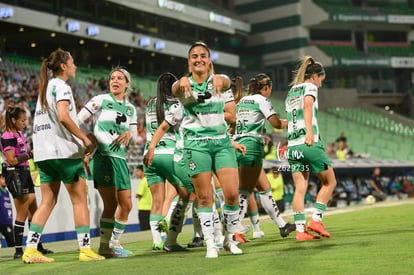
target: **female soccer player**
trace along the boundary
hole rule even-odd
[[[240,188],[240,200],[242,211],[241,216],[243,216],[247,209],[247,202],[258,182],[260,187],[270,187],[269,183],[259,179],[262,172],[262,161],[264,154],[265,124],[268,120],[274,128],[282,129],[287,126],[287,120],[281,120],[268,99],[272,90],[272,83],[270,78],[265,74],[259,74],[249,80],[249,93],[238,102],[236,109],[236,114],[237,118],[234,139],[238,143],[246,146],[246,153],[242,154],[238,153]],[[278,214],[277,207],[266,207],[269,214],[279,227],[282,237],[286,237],[290,231],[294,230],[291,225],[286,223]],[[271,206],[272,204],[266,204],[266,206]],[[264,188],[259,188],[262,192]]]
[[[153,240],[153,250],[162,250],[164,247],[160,231],[168,231],[168,226],[162,213],[163,205],[167,197],[165,184],[167,180],[178,190],[180,181],[174,172],[173,164],[174,154],[176,143],[176,136],[173,128],[168,127],[165,131],[156,136],[155,135],[156,130],[164,123],[162,127],[169,126],[165,121],[169,116],[168,111],[174,116],[174,109],[180,108],[179,103],[172,95],[171,89],[171,85],[176,81],[176,77],[170,73],[164,73],[159,77],[157,91],[157,96],[148,102],[146,110],[146,118],[147,140],[145,151],[144,168],[153,199],[152,207],[150,215],[150,224]],[[171,117],[171,123],[177,123],[177,118]],[[156,137],[156,141],[152,142],[153,136]]]
[[[93,133],[97,141],[98,145],[97,149],[93,157],[93,163],[92,172],[94,181],[101,196],[104,204],[104,208],[100,222],[100,228],[101,232],[99,253],[109,258],[120,257],[127,257],[133,253],[123,248],[120,243],[120,239],[125,229],[132,206],[131,195],[131,185],[129,171],[125,157],[126,147],[130,142],[131,139],[136,142],[137,138],[137,116],[135,107],[127,100],[127,91],[131,83],[131,78],[129,72],[120,67],[116,67],[109,73],[109,87],[110,93],[98,95],[91,99],[78,114],[78,119],[82,124],[92,115],[94,122]]]
[[[54,262],[54,259],[46,257],[36,249],[45,225],[57,201],[62,180],[71,199],[75,224],[75,228],[80,249],[79,260],[86,261],[103,260],[105,258],[93,252],[90,247],[90,219],[87,201],[85,174],[83,164],[84,152],[91,153],[95,146],[87,136],[78,128],[75,103],[70,86],[65,81],[75,77],[76,68],[73,58],[69,52],[58,49],[51,53],[48,58],[44,59],[41,66],[39,94],[35,112],[33,130],[34,160],[38,166],[40,175],[42,198],[40,206],[33,216],[26,242],[26,248],[22,258],[24,263],[37,263]],[[48,77],[50,73],[54,76],[50,79]]]
[[[235,120],[234,113],[234,99],[230,89],[230,80],[226,75],[215,74],[210,56],[210,51],[206,44],[198,42],[191,46],[188,52],[188,58],[189,76],[184,76],[172,86],[173,92],[184,105],[184,116],[181,124],[184,140],[184,156],[185,168],[192,179],[198,203],[198,214],[207,248],[206,258],[218,258],[218,250],[214,243],[213,224],[213,188],[211,184],[212,171],[214,171],[222,185],[225,201],[223,209],[225,229],[225,238],[223,247],[233,254],[242,254],[242,250],[233,242],[232,237],[235,230],[235,226],[239,221],[238,177],[236,156],[227,131],[227,123],[234,124]]]
[[[285,101],[288,118],[288,159],[292,176],[295,186],[295,190],[292,205],[296,227],[296,241],[302,241],[314,239],[318,239],[319,236],[308,233],[306,229],[317,232],[321,236],[329,238],[330,234],[325,230],[324,226],[321,222],[328,202],[336,185],[336,180],[332,166],[320,140],[317,120],[318,104],[318,90],[326,76],[325,71],[321,63],[317,62],[310,56],[306,56],[303,60],[299,68],[296,73],[289,92]],[[311,219],[307,225],[304,210],[304,200],[307,189],[309,176],[310,172],[314,173],[321,181],[321,187],[318,193],[314,206],[315,208]]]
[[[194,191],[191,180],[182,167],[183,152],[182,143],[182,138],[179,129],[183,114],[183,108],[179,101],[175,101],[174,105],[168,106],[168,110],[164,110],[165,115],[162,115],[162,109],[156,109],[160,111],[157,117],[165,117],[151,137],[151,142],[148,144],[146,153],[143,161],[147,168],[151,168],[155,156],[158,158],[162,155],[155,154],[159,147],[164,136],[166,138],[171,135],[172,130],[176,140],[173,157],[173,174],[180,180],[174,186],[179,195],[179,199],[172,212],[169,228],[165,228],[168,230],[167,238],[164,244],[164,250],[169,252],[182,251],[187,250],[177,243],[177,236],[181,231],[187,207],[190,200],[190,193]],[[160,76],[158,83],[157,104],[161,104],[166,101],[164,97],[171,98],[172,96],[171,87],[176,80],[176,77],[170,73],[165,73]]]
[[[34,192],[34,185],[30,174],[30,170],[28,160],[32,158],[33,154],[29,150],[26,139],[22,131],[26,126],[26,122],[27,118],[25,110],[17,107],[14,108],[8,108],[5,115],[5,130],[1,136],[1,146],[3,155],[6,162],[5,172],[4,176],[6,181],[7,188],[13,197],[16,210],[16,216],[13,228],[15,250],[14,259],[20,259],[23,254],[23,245],[22,247],[24,228],[26,219],[29,218],[29,224],[31,218],[37,207],[36,198]],[[43,248],[42,243],[39,242],[37,249],[44,254],[52,253],[52,251]]]

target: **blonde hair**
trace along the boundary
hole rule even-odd
[[[126,98],[127,97],[127,93],[129,89],[132,89],[131,85],[131,77],[129,72],[122,67],[121,66],[117,66],[113,68],[109,74],[109,81],[110,79],[112,74],[116,71],[118,71],[122,73],[125,77],[127,83],[130,83],[130,84],[125,91],[124,97]]]
[[[298,84],[302,83],[307,79],[308,79],[314,74],[316,74],[320,75],[325,74],[325,71],[321,63],[317,62],[310,56],[305,56],[303,59],[301,64],[297,71],[294,72],[295,75],[293,80],[290,84],[290,86],[298,85]]]

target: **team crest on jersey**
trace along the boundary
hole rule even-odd
[[[92,105],[92,109],[95,110],[96,110],[100,107],[94,103]]]
[[[189,165],[189,169],[193,171],[197,168],[195,163],[193,162],[195,161],[190,160]]]
[[[126,114],[129,116],[133,115],[132,114],[132,108],[131,107],[127,107]]]
[[[209,82],[207,86],[207,90],[212,90],[213,88],[213,83],[211,82]]]

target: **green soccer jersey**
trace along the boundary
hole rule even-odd
[[[179,102],[170,107],[165,116],[165,120],[174,130],[175,135],[176,139],[176,146],[174,152],[174,161],[177,162],[182,159],[183,155],[183,149],[184,147],[182,134],[181,127],[180,127],[183,116],[183,108],[182,104]]]
[[[265,125],[266,122],[269,117],[276,114],[270,101],[265,97],[260,94],[256,94],[243,97],[239,102],[236,107],[236,128],[234,137],[236,141],[240,141],[244,139],[252,139],[261,143],[264,144],[264,140],[266,132]]]
[[[150,145],[153,136],[156,130],[158,129],[159,125],[157,121],[156,104],[156,98],[149,101],[146,108],[146,137],[147,141],[144,154],[146,154],[148,146]],[[158,143],[154,151],[154,154],[174,154],[174,150],[176,145],[176,139],[173,127],[171,127],[164,135]],[[165,118],[169,118],[169,110],[176,107],[176,103],[170,105],[164,104],[165,114]]]
[[[121,102],[117,101],[112,94],[108,93],[109,94],[98,95],[94,97],[83,107],[93,115],[94,123],[94,134],[98,141],[98,146],[97,150],[103,155],[125,159],[126,147],[113,143],[123,132],[130,131],[130,126],[137,124],[137,115],[135,107],[128,101],[124,100]]]
[[[213,77],[209,76],[202,84],[196,83],[192,77],[189,78],[193,93],[194,93],[198,101],[196,102],[184,104],[184,114],[181,126],[183,130],[184,139],[190,140],[221,139],[227,137],[227,124],[224,118],[224,107],[226,103],[235,100],[230,89],[218,95],[213,95]]]
[[[317,122],[318,106],[318,100],[317,96],[318,88],[314,84],[310,83],[303,83],[294,86],[290,89],[285,102],[287,115],[288,119],[288,146],[293,146],[303,144],[305,143],[305,138],[306,132],[304,116],[304,101],[306,96],[312,96],[314,99],[313,109],[312,126],[314,137],[314,142],[319,142],[319,131]]]

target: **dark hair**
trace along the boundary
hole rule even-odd
[[[244,86],[243,79],[241,76],[237,76],[231,79],[231,88],[234,98],[236,104],[238,103],[243,96],[243,88]]]
[[[138,164],[136,167],[136,169],[140,169],[140,170],[144,171],[144,168],[142,164]]]
[[[206,43],[202,42],[203,41],[198,41],[191,45],[191,46],[188,51],[188,56],[190,56],[190,53],[193,48],[200,46],[206,49],[208,53],[208,57],[211,57],[210,50]],[[212,62],[210,62],[209,70],[208,73],[210,74],[214,74],[214,67]],[[189,69],[189,77],[192,73]]]
[[[42,61],[40,73],[39,94],[39,99],[42,111],[49,109],[49,106],[46,97],[46,91],[49,78],[48,70],[50,70],[54,76],[62,72],[60,65],[62,64],[66,64],[70,56],[69,52],[59,49],[51,53],[48,58],[47,58]]]
[[[157,98],[156,105],[157,121],[159,125],[164,121],[165,117],[165,104],[172,104],[178,102],[178,100],[173,96],[172,91],[172,87],[173,83],[177,81],[177,79],[175,75],[171,73],[167,72],[168,73],[164,73],[159,77],[157,87]]]
[[[13,119],[17,120],[18,119],[24,114],[26,114],[26,111],[18,107],[13,107],[15,108],[9,108],[6,110],[5,119],[5,130],[7,131],[11,131],[16,130],[16,127],[14,121],[13,123]]]
[[[249,94],[255,94],[260,92],[266,85],[271,86],[272,86],[272,82],[270,78],[270,77],[263,73],[261,73],[250,79],[248,86],[249,92]]]

